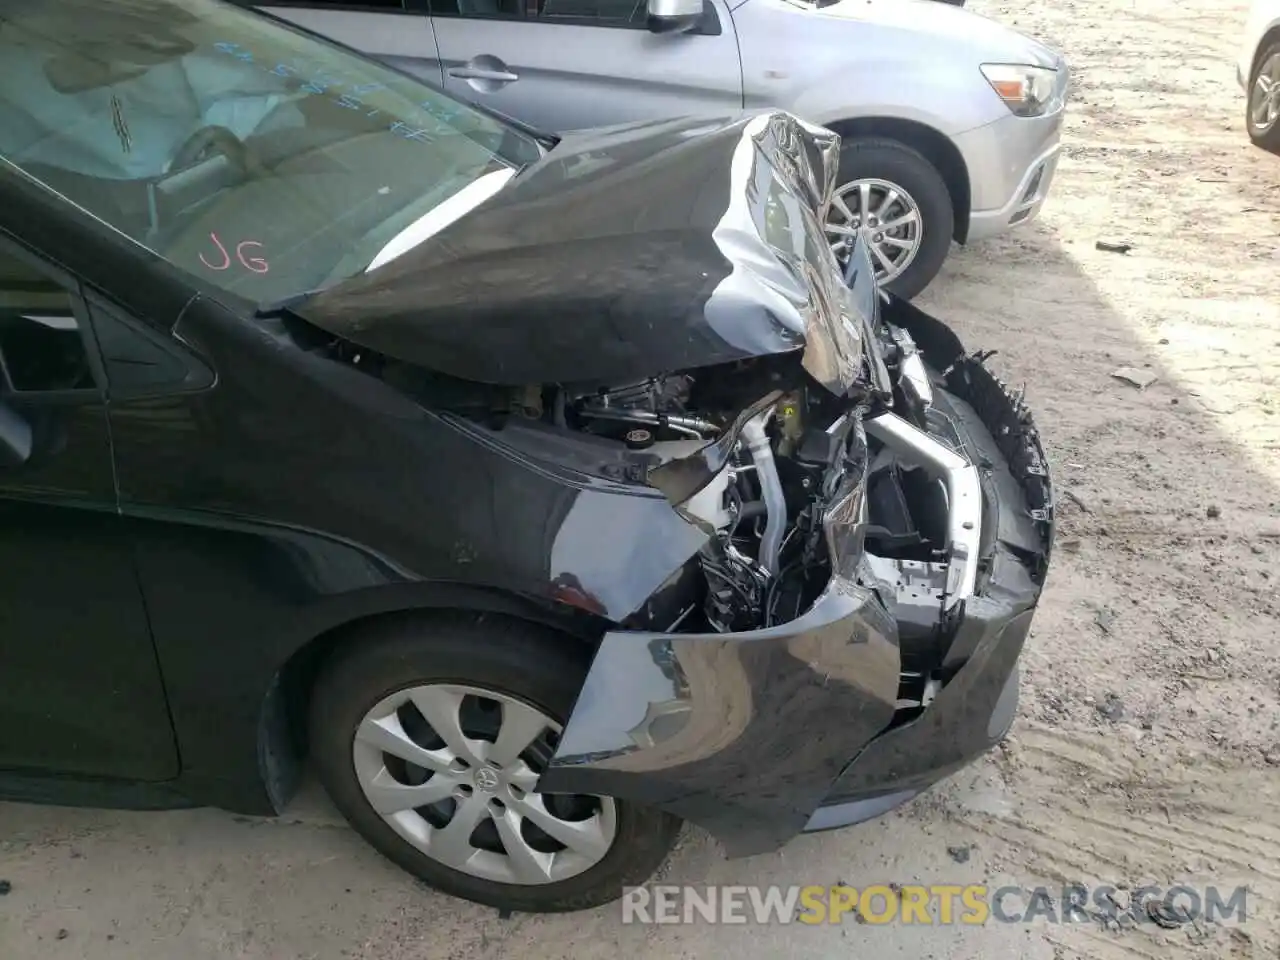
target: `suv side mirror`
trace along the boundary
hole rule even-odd
[[[652,33],[683,33],[694,29],[701,24],[704,14],[704,0],[647,0],[647,28]]]
[[[33,436],[30,424],[19,414],[0,401],[0,468],[20,466],[29,459],[32,451],[32,442]]]

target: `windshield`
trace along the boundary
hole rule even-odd
[[[0,8],[0,158],[159,255],[208,282],[261,304],[317,289],[388,261],[479,203],[540,154],[538,144],[515,129],[373,61],[219,0],[6,0]]]

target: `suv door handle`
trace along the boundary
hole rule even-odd
[[[507,70],[489,69],[466,66],[450,68],[447,72],[450,77],[469,80],[483,80],[504,83],[514,82],[519,79],[518,74]]]

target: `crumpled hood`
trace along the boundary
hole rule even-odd
[[[783,112],[724,120],[684,119],[613,127],[570,136],[476,209],[390,262],[290,307],[319,328],[389,356],[472,381],[504,385],[592,381],[616,383],[805,347],[804,362],[813,377],[837,393],[848,393],[863,375],[868,318],[855,306],[821,226],[836,174],[838,136]]]
[[[840,0],[840,2],[814,9],[814,15],[857,21],[902,29],[918,39],[926,37],[942,42],[949,56],[970,55],[976,63],[986,62],[1028,64],[1058,69],[1064,64],[1061,55],[1040,42],[997,21],[964,8],[929,0]]]

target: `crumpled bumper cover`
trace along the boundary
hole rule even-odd
[[[843,772],[805,826],[806,831],[829,829],[867,820],[908,801],[934,783],[968,764],[997,744],[1007,732],[1016,712],[1018,689],[1017,661],[1028,633],[1033,610],[1011,613],[1009,605],[998,601],[987,605],[983,597],[966,619],[964,629],[977,643],[972,657],[919,718],[885,732],[870,743]]]
[[[895,624],[871,592],[837,576],[805,616],[782,626],[736,634],[666,634],[611,632],[605,637],[540,790],[607,795],[658,806],[712,830],[734,856],[774,850],[801,830],[847,763],[852,745],[866,742],[891,722],[900,676]]]
[[[1039,437],[1025,408],[941,322],[896,298],[886,308],[886,320],[909,331],[931,368],[943,371],[943,414],[981,467],[987,517],[983,573],[975,595],[969,598],[937,668],[945,683],[931,703],[916,718],[895,724],[901,665],[897,626],[875,594],[838,574],[807,614],[782,626],[737,634],[659,634],[616,631],[606,635],[539,790],[607,795],[660,807],[710,830],[734,857],[774,850],[800,831],[845,825],[881,814],[984,753],[1005,734],[1016,706],[1017,663],[1043,583],[1053,531],[1052,496]]]

